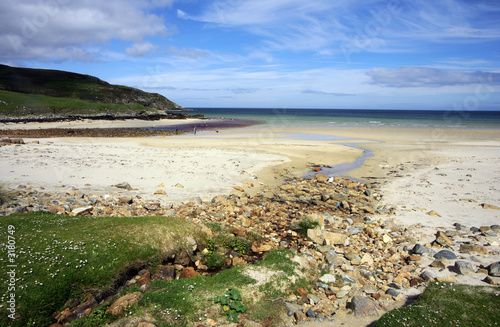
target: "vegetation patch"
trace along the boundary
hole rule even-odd
[[[500,325],[500,290],[496,288],[464,285],[436,282],[430,283],[426,290],[422,293],[417,301],[411,305],[393,310],[383,315],[376,323],[376,327],[409,326],[407,327],[456,326],[496,326]]]
[[[5,326],[48,325],[52,324],[52,313],[64,309],[63,305],[69,298],[77,298],[89,291],[112,287],[129,266],[148,266],[153,267],[161,263],[166,252],[184,248],[188,238],[195,238],[199,244],[203,244],[204,235],[201,228],[181,218],[159,217],[107,217],[103,218],[89,217],[74,217],[41,212],[28,214],[17,214],[0,218],[0,246],[3,250],[0,256],[0,263],[4,270],[0,277],[0,305],[6,308],[11,292],[8,288],[7,264],[16,264],[15,296],[16,302],[15,321],[8,317],[9,311],[0,310],[0,325]],[[6,249],[10,241],[9,235],[15,240],[15,258],[11,262]]]
[[[305,216],[302,220],[297,223],[297,228],[302,235],[307,235],[307,230],[309,229],[313,229],[321,225],[318,223],[320,222],[312,220],[309,216]]]

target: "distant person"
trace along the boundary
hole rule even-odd
[[[193,130],[194,131],[194,135],[196,135],[197,131],[196,125]]]

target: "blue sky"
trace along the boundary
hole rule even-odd
[[[215,107],[408,109],[500,110],[500,2],[475,0],[362,0],[137,0],[133,1],[101,0],[72,1],[68,0],[5,0],[0,3],[0,63],[16,66],[58,69],[93,75],[112,83],[126,85],[161,94],[185,107]]]

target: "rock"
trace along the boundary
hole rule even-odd
[[[232,188],[237,191],[240,192],[245,192],[243,188],[239,186],[233,186]]]
[[[172,187],[179,188],[184,188],[184,186],[182,184],[178,183],[174,185],[172,185]]]
[[[350,226],[352,227],[348,227],[347,230],[350,235],[357,235],[363,232],[362,231],[362,230],[356,227]]]
[[[368,253],[365,253],[361,259],[360,263],[361,265],[365,265],[372,266],[374,264],[374,260],[372,256]]]
[[[106,313],[114,315],[118,315],[124,312],[128,307],[133,305],[137,303],[143,298],[143,294],[140,292],[133,292],[121,297],[110,306],[106,311]]]
[[[386,294],[388,294],[394,297],[397,297],[399,295],[399,291],[397,291],[397,290],[393,288],[389,288],[386,292]]]
[[[333,283],[335,283],[336,279],[334,275],[328,274],[326,274],[321,277],[318,279],[322,282],[326,284]]]
[[[327,263],[333,266],[338,265],[341,263],[341,259],[340,259],[338,254],[333,251],[329,250],[324,256]]]
[[[327,245],[343,245],[345,244],[347,239],[347,235],[345,234],[335,233],[331,232],[323,231],[323,233],[321,234],[325,241]]]
[[[344,255],[346,259],[348,259],[350,261],[357,261],[359,263],[361,260],[361,258],[358,253],[353,252],[349,252]]]
[[[301,287],[296,290],[296,291],[302,298],[307,297],[308,293],[306,289],[305,291],[305,289]]]
[[[74,209],[71,213],[77,216],[79,215],[83,215],[83,214],[91,212],[93,208],[92,206],[88,206],[86,207],[82,207]]]
[[[167,194],[165,190],[161,189],[156,190],[153,194],[156,195],[165,195]]]
[[[500,285],[500,277],[485,276],[487,277],[483,279],[483,282],[485,282],[491,285]]]
[[[175,277],[175,267],[173,266],[159,266],[157,272],[153,275],[152,279],[155,280],[173,280]]]
[[[328,177],[327,177],[324,175],[320,173],[318,174],[316,174],[315,179],[318,182],[323,183],[327,181],[328,181]]]
[[[461,244],[460,247],[460,253],[468,253],[473,252],[485,255],[488,253],[488,249],[486,247],[478,245],[466,244]]]
[[[432,254],[433,252],[433,250],[422,245],[417,243],[412,249],[410,252],[411,253],[421,255],[428,253],[426,254]]]
[[[342,275],[341,277],[343,282],[346,283],[354,284],[356,283],[356,279],[348,275]]]
[[[296,323],[298,323],[306,319],[307,319],[307,318],[303,311],[297,311],[293,313],[295,320]]]
[[[292,316],[295,312],[300,311],[302,312],[303,311],[303,307],[297,304],[291,303],[285,301],[285,306],[287,313],[288,316]]]
[[[192,267],[187,267],[182,270],[180,275],[179,278],[191,278],[195,277],[199,275],[199,273],[195,271],[196,270]]]
[[[421,275],[421,278],[425,280],[426,281],[456,281],[456,277],[450,272],[449,271],[436,268],[426,268]]]
[[[452,251],[446,250],[441,250],[433,256],[434,258],[439,259],[443,259],[452,260],[457,259],[457,257]]]
[[[487,267],[488,273],[491,276],[496,277],[500,277],[500,261],[498,261],[491,264]]]
[[[156,325],[155,324],[145,320],[143,320],[136,326],[139,327],[156,327]]]
[[[472,264],[470,262],[459,260],[458,259],[455,263],[454,268],[455,272],[462,275],[465,274],[469,273],[473,273],[474,271]]]
[[[203,205],[203,199],[202,201],[201,197],[197,196],[193,199],[193,202],[197,205]]]
[[[123,196],[118,199],[118,202],[121,204],[131,204],[133,203],[133,199],[132,196]]]
[[[497,233],[500,233],[500,225],[492,225],[491,224],[490,229]]]
[[[484,208],[482,209],[485,209],[500,210],[500,207],[494,205],[483,203],[480,205]]]
[[[452,241],[446,234],[441,231],[439,231],[436,233],[436,237],[435,242],[441,245],[442,246],[448,246],[448,247],[452,245]]]
[[[439,213],[433,210],[430,211],[425,214],[432,216],[442,217]]]
[[[354,313],[357,318],[371,316],[379,316],[379,314],[376,308],[376,305],[374,301],[366,297],[362,296],[354,296],[351,301],[350,306],[354,312]]]
[[[111,186],[113,187],[129,190],[133,189],[132,188],[129,183],[125,182],[121,183],[113,185]]]
[[[386,234],[384,234],[382,239],[384,243],[388,243],[393,241],[391,237]]]
[[[316,318],[317,315],[316,314],[312,309],[308,309],[306,313],[306,316],[310,318]]]

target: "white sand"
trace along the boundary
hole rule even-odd
[[[257,182],[255,172],[268,165],[281,164],[289,160],[285,157],[238,150],[228,150],[212,148],[184,148],[168,147],[168,143],[161,147],[147,145],[147,140],[110,140],[88,139],[59,140],[44,140],[39,144],[28,144],[20,146],[7,146],[0,148],[0,167],[2,182],[14,188],[21,184],[44,188],[48,191],[61,191],[63,186],[72,186],[93,194],[116,192],[120,190],[109,186],[127,181],[135,190],[131,192],[147,198],[155,198],[162,197],[172,202],[188,200],[198,195],[206,200],[218,194],[230,193],[232,185],[237,185],[249,180]],[[160,188],[167,193],[162,196],[152,194]]]

